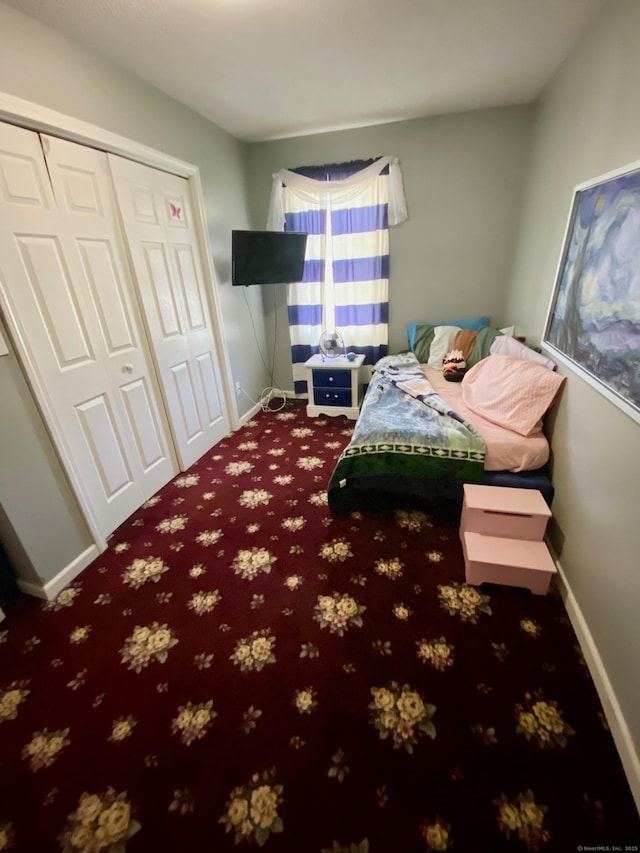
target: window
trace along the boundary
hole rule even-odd
[[[365,354],[365,364],[372,365],[388,352],[389,225],[396,225],[407,217],[399,165],[392,157],[383,157],[375,160],[280,171],[274,177],[268,227],[274,230],[306,231],[308,236],[303,282],[288,284],[288,311],[295,390],[304,394],[307,380],[304,362],[319,349],[318,344],[323,329],[336,329],[342,335],[347,351]]]

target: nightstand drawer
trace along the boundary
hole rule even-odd
[[[315,405],[330,406],[336,406],[347,407],[352,405],[351,387],[344,389],[338,388],[319,388],[315,387],[313,393]]]
[[[312,372],[312,380],[314,388],[350,388],[352,379],[350,370],[339,369],[335,370],[325,369],[314,369]]]

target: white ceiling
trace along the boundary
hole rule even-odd
[[[539,95],[578,40],[604,0],[4,0],[9,5],[53,27],[159,88],[242,140],[260,141],[474,109],[530,102]]]

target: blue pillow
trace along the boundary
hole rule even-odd
[[[490,320],[488,316],[478,316],[478,317],[462,320],[434,322],[410,323],[406,325],[409,346],[409,350],[413,350],[418,326],[426,325],[433,326],[447,325],[450,326],[456,326],[462,329],[478,330],[490,325]]]

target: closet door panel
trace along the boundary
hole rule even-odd
[[[190,342],[193,368],[197,373],[197,385],[201,393],[201,410],[206,430],[216,430],[218,424],[229,423],[224,419],[217,364],[214,360],[214,351],[211,345],[211,336],[207,321],[207,309],[203,302],[204,292],[199,282],[197,261],[193,253],[194,246],[177,244],[173,247],[175,264],[178,274],[185,311],[185,321]]]
[[[230,427],[228,414],[223,402],[221,373],[213,335],[199,247],[191,210],[188,181],[118,157],[108,155],[122,220],[149,331],[181,467],[185,470],[228,433]]]
[[[2,136],[0,142],[0,201],[3,205],[15,209],[27,210],[31,207],[48,210],[55,209],[55,203],[46,173],[42,174],[42,153],[35,134],[31,134],[32,144],[21,147],[21,140],[25,139],[22,133],[31,133],[8,125],[2,125]]]
[[[91,337],[77,299],[60,237],[54,236],[14,232],[14,238],[31,295],[29,317],[29,322],[36,325],[41,324],[50,341],[60,371],[67,371],[95,362],[95,355],[89,341]]]
[[[119,355],[136,348],[135,338],[131,316],[128,310],[125,290],[127,283],[123,281],[113,254],[113,245],[104,239],[98,240],[79,239],[77,243],[86,277],[89,285],[99,325],[109,356]]]
[[[149,471],[163,460],[165,453],[162,445],[153,402],[153,395],[149,393],[148,384],[145,379],[137,379],[121,386],[122,398],[134,431],[134,437],[144,472]]]
[[[163,243],[141,241],[138,247],[145,265],[144,272],[145,291],[143,297],[143,301],[147,310],[147,320],[154,331],[153,339],[157,344],[161,340],[161,349],[166,350],[174,346],[176,352],[184,351],[184,335],[177,303],[172,285],[168,260]]]
[[[134,380],[128,367],[135,363],[135,322],[111,314],[111,307],[123,299],[126,276],[117,258],[124,252],[103,230],[94,230],[89,223],[106,219],[107,204],[100,191],[100,172],[73,168],[66,190],[54,179],[55,157],[46,165],[39,136],[31,131],[0,123],[0,213],[4,227],[0,228],[0,289],[16,342],[25,363],[72,476],[90,510],[95,529],[105,538],[163,483],[153,486],[144,478],[142,464],[120,388],[121,379]],[[108,267],[118,270],[119,296],[107,294],[114,281]],[[170,460],[161,479],[164,483],[176,472],[175,460]],[[73,146],[99,159],[98,152]],[[109,349],[120,362],[110,365]],[[160,432],[161,420],[155,412],[156,431]],[[109,179],[105,163],[101,173]],[[109,328],[107,347],[104,331]],[[73,227],[81,220],[84,228]]]
[[[196,357],[195,361],[199,374],[200,382],[204,390],[204,398],[207,409],[207,416],[210,423],[214,423],[220,416],[220,400],[216,385],[216,378],[215,367],[210,352],[206,352]]]
[[[86,149],[86,153],[80,154],[78,165],[64,160],[83,148],[81,146],[51,137],[43,136],[47,161],[55,165],[56,175],[51,178],[63,197],[58,192],[58,204],[69,213],[98,217],[102,219],[108,214],[102,203],[101,191],[95,171],[94,153],[93,149]],[[80,165],[84,159],[87,165]]]
[[[108,394],[100,394],[99,396],[75,406],[87,445],[90,450],[94,464],[102,482],[104,493],[108,498],[113,499],[121,492],[132,485],[133,479],[120,437],[120,431],[113,414]]]
[[[178,246],[174,246],[174,254],[186,311],[186,318],[190,332],[199,332],[206,330],[205,311],[202,301],[202,295],[198,283],[196,265],[191,246]]]
[[[141,489],[143,502],[175,475],[177,468],[170,431],[164,410],[151,354],[142,320],[121,234],[113,187],[106,153],[52,137],[43,137],[46,160],[61,216],[72,234],[84,274],[85,290],[95,334],[97,355],[107,372],[115,423],[119,424],[119,438],[134,480]],[[132,405],[134,396],[139,404]]]
[[[177,427],[186,438],[188,442],[192,442],[201,437],[203,432],[202,421],[196,399],[197,395],[189,363],[185,361],[173,365],[170,370],[176,394],[177,406],[176,412],[178,420]]]

